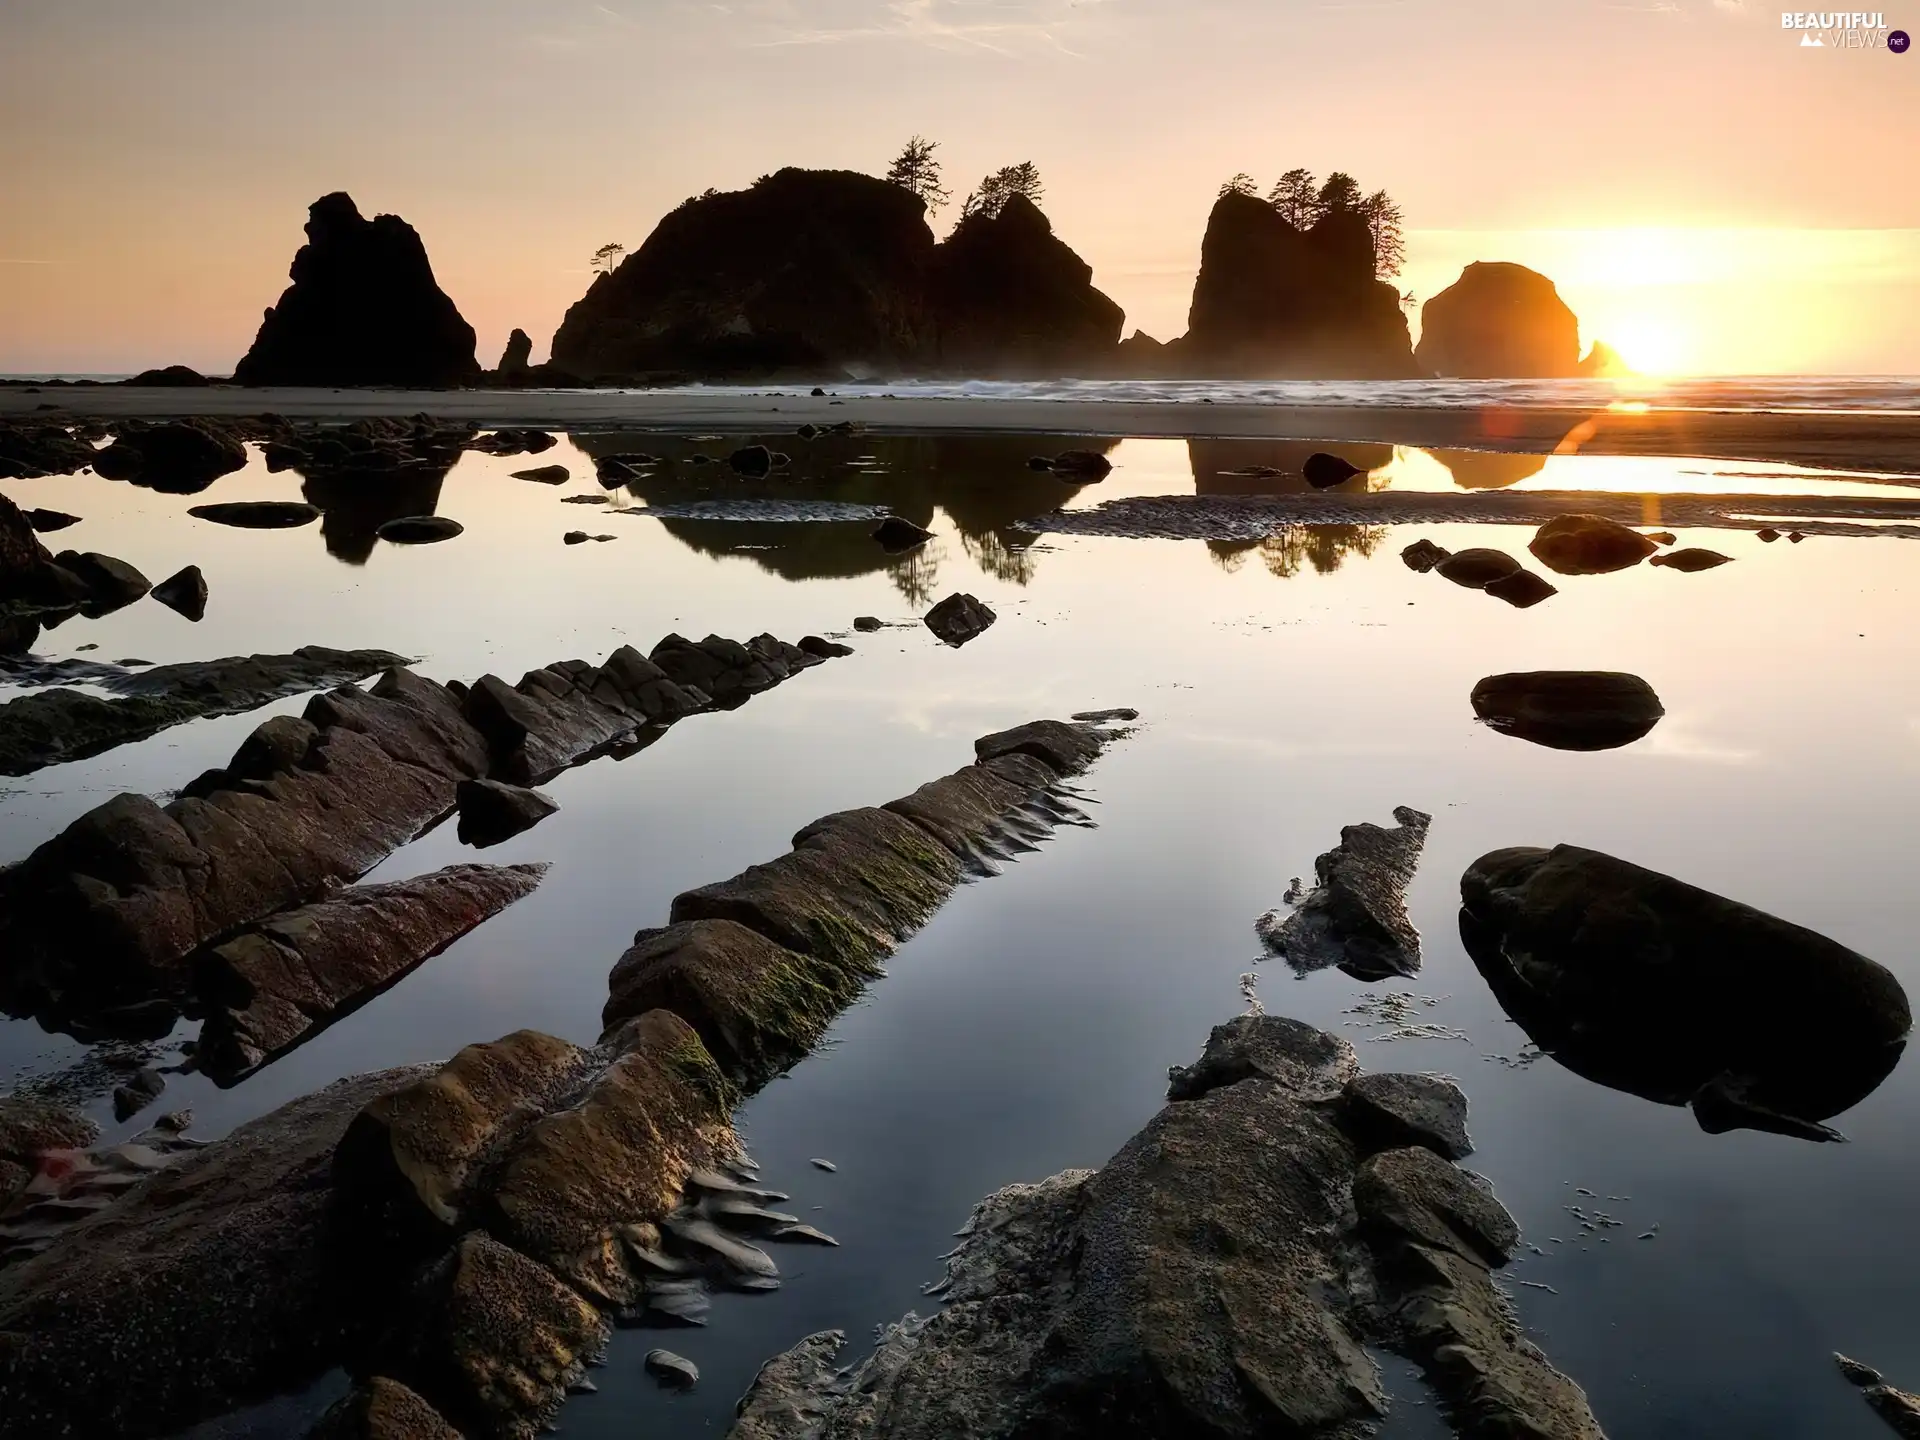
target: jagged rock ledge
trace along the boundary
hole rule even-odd
[[[1435,1091],[1465,1115],[1457,1087],[1425,1077],[1363,1077],[1349,1042],[1280,1016],[1248,1015],[1216,1028],[1198,1065],[1173,1072],[1171,1102],[1098,1172],[1074,1171],[994,1193],[975,1210],[938,1286],[943,1309],[887,1327],[873,1353],[847,1372],[835,1369],[841,1334],[819,1333],[765,1366],[741,1405],[731,1440],[1010,1440],[1014,1437],[1228,1437],[1291,1433],[1346,1440],[1372,1434],[1388,1403],[1366,1345],[1388,1348],[1420,1362],[1463,1436],[1595,1440],[1603,1434],[1581,1390],[1524,1338],[1490,1275],[1517,1249],[1519,1228],[1481,1180],[1449,1163],[1465,1132],[1425,1123]]]
[[[201,775],[164,807],[146,796],[123,794],[94,808],[0,876],[0,1006],[47,1020],[179,992],[187,985],[191,957],[210,941],[353,880],[453,811],[461,782],[488,777],[529,785],[601,753],[648,744],[673,722],[704,709],[735,706],[845,648],[810,637],[797,647],[763,635],[743,645],[717,636],[697,643],[676,635],[659,642],[650,658],[624,646],[600,666],[569,660],[530,672],[515,687],[492,675],[468,685],[441,685],[401,668],[390,669],[367,691],[349,685],[314,697],[302,714],[264,721],[224,768]]]
[[[839,812],[802,829],[789,855],[676,899],[668,928],[642,932],[615,972],[604,1037],[592,1050],[528,1030],[467,1048],[441,1067],[414,1067],[346,1080],[283,1107],[169,1167],[52,1237],[42,1252],[0,1273],[0,1352],[9,1404],[0,1410],[0,1440],[62,1432],[145,1440],[305,1386],[343,1365],[359,1384],[315,1432],[523,1440],[547,1426],[621,1318],[698,1316],[709,1284],[761,1290],[776,1282],[775,1262],[747,1237],[820,1244],[826,1238],[772,1209],[730,1126],[738,1096],[805,1051],[899,940],[924,923],[956,885],[1035,845],[1053,823],[1083,821],[1062,782],[1090,764],[1112,732],[1047,720],[981,739],[974,764],[881,808]],[[280,919],[225,959],[232,974],[294,960],[257,951],[325,937],[327,904],[370,904],[368,890]],[[257,1014],[223,1022],[255,1035]]]

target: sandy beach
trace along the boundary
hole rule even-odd
[[[1902,414],[1687,411],[1579,411],[1563,409],[1272,406],[1219,403],[1107,401],[762,396],[694,391],[345,390],[219,387],[175,389],[103,386],[0,389],[0,418],[152,418],[276,413],[293,419],[328,420],[420,413],[488,425],[770,432],[807,423],[856,422],[877,433],[955,433],[1006,432],[1154,438],[1232,438],[1392,443],[1419,447],[1682,457],[1762,462],[1907,475],[1920,474],[1920,417]]]

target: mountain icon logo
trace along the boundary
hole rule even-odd
[[[1824,48],[1824,41],[1810,32],[1804,34],[1800,44],[1801,48]]]

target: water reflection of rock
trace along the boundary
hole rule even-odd
[[[1541,472],[1549,457],[1544,455],[1464,450],[1434,450],[1427,452],[1451,473],[1456,485],[1464,489],[1495,489],[1511,487]]]
[[[1199,439],[1187,441],[1196,494],[1202,496],[1266,496],[1319,493],[1306,483],[1301,471],[1308,456],[1326,447],[1324,442]],[[1358,525],[1290,525],[1259,541],[1207,541],[1207,548],[1220,569],[1235,572],[1255,553],[1275,578],[1291,578],[1308,566],[1321,575],[1334,572],[1351,553],[1369,557],[1384,540],[1384,528]],[[1364,472],[1326,493],[1367,493],[1369,473],[1392,464],[1394,454],[1392,446],[1372,444],[1341,444],[1335,451]]]
[[[1882,967],[1823,936],[1680,881],[1596,852],[1564,847],[1497,851],[1476,861],[1463,878],[1460,929],[1465,947],[1502,1007],[1538,1047],[1582,1078],[1663,1104],[1690,1107],[1702,1129],[1715,1134],[1744,1127],[1818,1141],[1844,1137],[1820,1123],[1857,1105],[1885,1080],[1901,1058],[1911,1021],[1907,999],[1896,979]]]
[[[348,564],[364,564],[372,555],[380,526],[394,519],[435,514],[443,483],[451,467],[430,466],[391,470],[330,470],[303,478],[302,495],[323,512],[321,534],[328,553]]]
[[[1074,448],[1109,451],[1119,442],[1060,436],[1003,435],[894,437],[826,433],[807,441],[796,436],[759,438],[792,456],[791,467],[760,480],[738,476],[724,465],[686,464],[693,453],[718,453],[742,441],[693,441],[643,433],[595,433],[570,436],[577,448],[595,457],[641,451],[661,458],[625,487],[635,498],[650,503],[707,499],[807,499],[883,505],[914,524],[930,527],[936,508],[951,519],[963,551],[985,575],[1023,585],[1033,576],[1032,533],[1019,529],[1017,521],[1055,508],[1077,494],[1077,488],[1027,466],[1029,456]],[[872,540],[870,521],[808,523],[669,519],[658,522],[677,540],[703,555],[741,555],[784,579],[844,578],[885,571],[909,600],[931,599],[946,550],[934,544],[903,555],[889,555]]]

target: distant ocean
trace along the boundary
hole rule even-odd
[[[1738,412],[1920,414],[1920,377],[1844,377],[1764,376],[1657,379],[1633,377],[1616,380],[1202,381],[1183,380],[926,381],[844,384],[831,387],[834,394],[851,398],[890,395],[902,398],[1106,401],[1137,403],[1217,403],[1436,409],[1475,409],[1492,406],[1528,409],[1604,409],[1615,403],[1640,403],[1654,409]],[[806,395],[808,386],[694,386],[690,389],[719,393]]]

